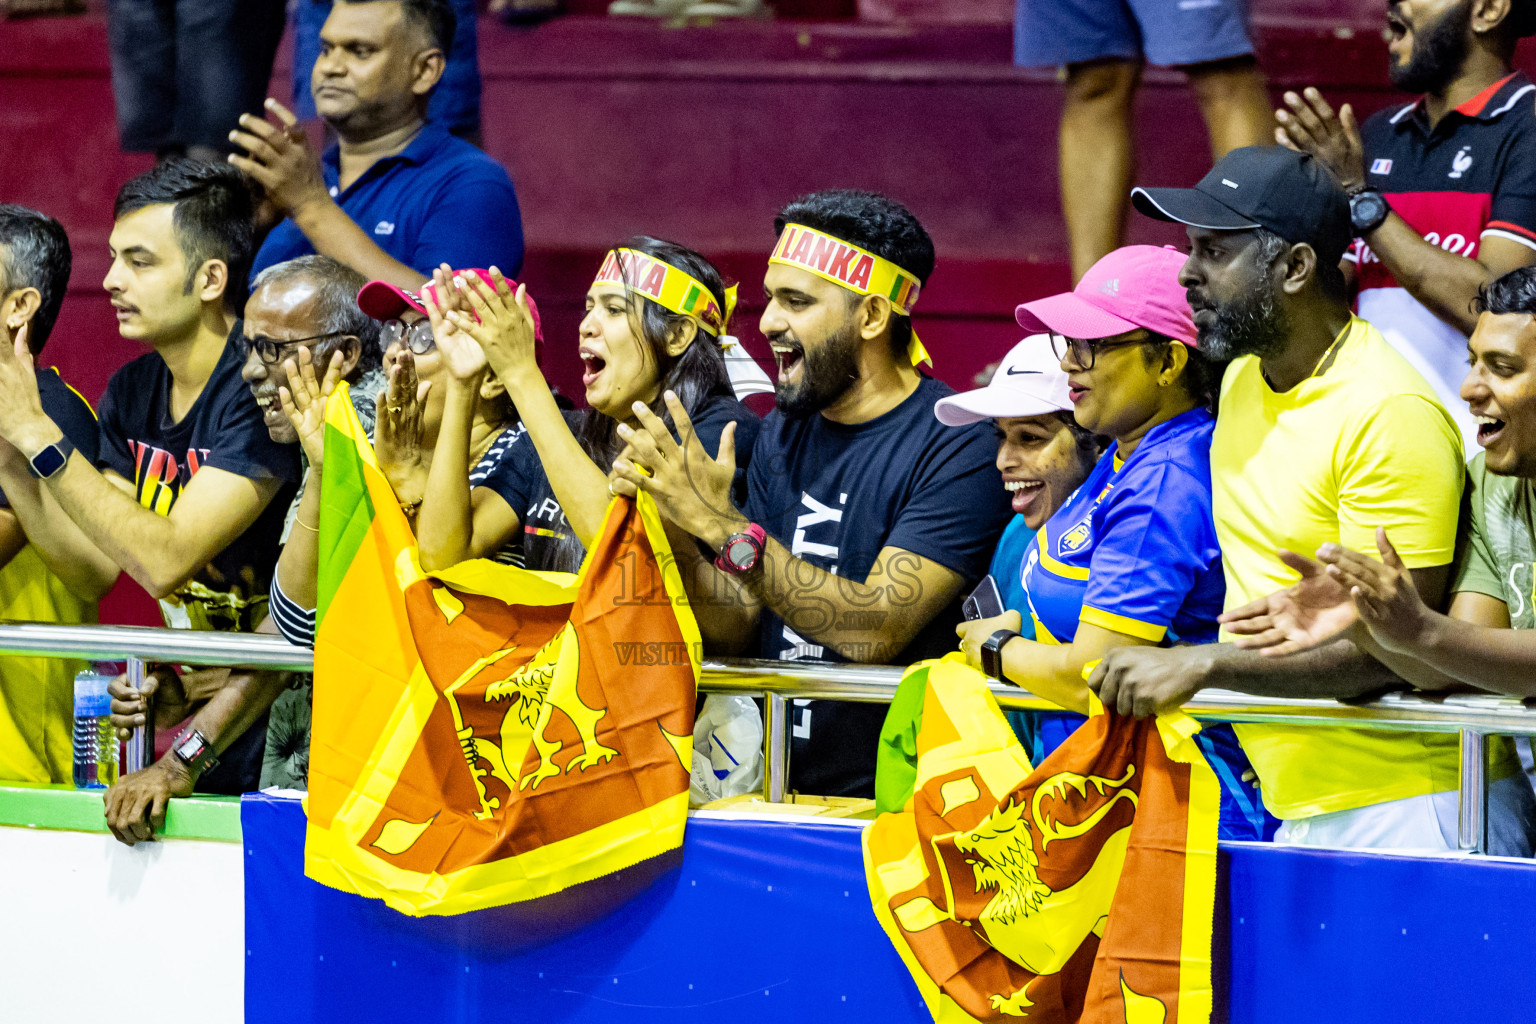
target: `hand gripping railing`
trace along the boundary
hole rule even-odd
[[[1204,690],[1184,708],[1199,720],[1460,733],[1459,846],[1464,852],[1483,853],[1486,848],[1487,784],[1485,769],[1487,735],[1536,736],[1536,710],[1513,698],[1484,695],[1426,696],[1394,693],[1370,704],[1358,705],[1306,698],[1262,698],[1221,690]],[[277,637],[122,626],[64,626],[33,624],[0,624],[0,654],[53,656],[98,660],[127,660],[131,679],[149,662],[311,672],[314,655]],[[706,660],[701,681],[702,691],[763,696],[765,714],[765,799],[780,803],[788,791],[790,701],[820,699],[890,703],[903,670],[897,667],[739,660]],[[1059,710],[1058,706],[1013,686],[994,682],[990,688],[1000,706],[1008,709]],[[149,764],[153,745],[138,731],[138,748],[128,762],[131,771]]]

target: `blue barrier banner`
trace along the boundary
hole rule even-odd
[[[702,814],[690,817],[681,862],[603,920],[564,937],[534,945],[538,924],[481,911],[449,918],[408,918],[374,901],[326,888],[302,876],[304,816],[298,800],[252,795],[241,804],[246,868],[246,1019],[251,1024],[520,1021],[746,1024],[750,1022],[928,1024],[918,993],[870,910],[856,824]],[[1222,845],[1215,941],[1218,1024],[1490,1022],[1530,1021],[1536,1003],[1536,863],[1489,858],[1421,858],[1234,843]]]
[[[246,849],[247,1024],[424,1021],[440,1024],[476,1021],[642,1022],[877,1021],[884,1024],[930,1021],[913,983],[871,912],[856,823],[693,815],[689,819],[681,863],[607,917],[573,934],[530,948],[515,919],[485,910],[449,918],[408,918],[372,900],[323,887],[303,876],[304,816],[298,800],[251,794],[241,806]]]
[[[1536,973],[1530,969],[1536,952],[1536,863],[1483,857],[1417,857],[1294,848],[1255,843],[1223,844],[1225,874],[1217,889],[1227,891],[1226,923],[1218,919],[1218,947],[1229,927],[1229,1014],[1217,1016],[1237,1024],[1293,1024],[1297,1021],[1402,1024],[1421,1022],[1510,1022],[1531,1020],[1536,1013]]]

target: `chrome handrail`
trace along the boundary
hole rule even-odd
[[[1184,708],[1196,718],[1209,721],[1457,733],[1461,734],[1462,774],[1460,814],[1461,848],[1478,853],[1484,849],[1486,786],[1481,737],[1488,735],[1536,736],[1536,709],[1512,697],[1468,693],[1441,697],[1395,693],[1365,704],[1348,704],[1330,699],[1259,697],[1223,690],[1204,690]],[[313,670],[313,652],[274,636],[125,626],[72,626],[19,623],[0,625],[0,654],[232,667],[305,672]],[[790,700],[829,700],[890,703],[903,673],[901,667],[710,658],[704,662],[700,688],[704,692],[764,696],[768,705],[765,726],[765,794],[770,801],[782,801],[788,790]],[[1000,707],[1023,710],[1060,710],[1058,706],[1017,687],[995,682],[990,688]]]

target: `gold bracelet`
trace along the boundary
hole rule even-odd
[[[410,502],[399,502],[400,508],[407,518],[414,518],[418,513],[423,499],[417,499]]]
[[[319,533],[317,528],[304,523],[300,517],[295,514],[294,519],[294,523],[299,526],[312,532]]]

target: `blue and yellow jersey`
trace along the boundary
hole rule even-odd
[[[1153,428],[1123,462],[1115,444],[1106,451],[1084,482],[1042,528],[1027,549],[1020,571],[1036,639],[1048,643],[1071,643],[1080,621],[1156,643],[1180,642],[1203,643],[1215,641],[1226,588],[1212,514],[1209,451],[1215,421],[1208,411],[1196,408]]]

